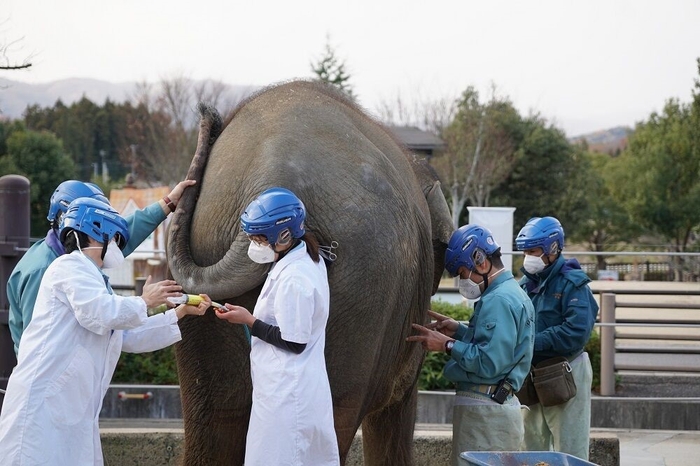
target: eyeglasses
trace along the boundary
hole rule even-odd
[[[247,238],[251,241],[256,243],[258,245],[265,245],[265,243],[268,243],[267,237],[264,235],[254,235],[246,234]]]

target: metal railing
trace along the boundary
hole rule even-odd
[[[626,301],[621,303],[617,298],[618,295],[664,296],[700,296],[700,290],[645,290],[619,289],[617,290],[596,290],[600,296],[600,309],[599,320],[596,324],[600,329],[601,354],[600,391],[601,396],[615,396],[615,376],[617,367],[615,359],[618,352],[616,341],[626,338],[647,341],[659,340],[674,341],[700,341],[700,335],[674,334],[631,334],[623,337],[616,334],[619,327],[687,329],[700,329],[700,312],[697,318],[687,318],[682,319],[663,316],[653,320],[638,318],[632,318],[618,319],[617,308],[640,309],[676,310],[700,310],[700,299],[684,303],[671,303],[667,302],[659,303]],[[680,372],[690,371],[695,372],[700,371],[700,367],[682,368],[655,365],[651,360],[644,363],[646,370],[655,371],[676,370]],[[689,353],[698,353],[696,351],[686,349],[682,351],[672,348],[660,348],[656,349],[648,347],[635,350],[638,354],[655,352],[664,354]],[[634,350],[627,349],[622,351],[634,352]]]

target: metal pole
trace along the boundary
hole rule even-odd
[[[132,144],[130,145],[131,153],[131,175],[134,179],[136,175],[135,172],[136,154],[136,150],[138,146],[137,144]]]
[[[101,150],[100,149],[99,154],[101,158],[102,166],[102,180],[104,184],[107,184],[109,180],[109,176],[108,171],[107,164],[105,160],[106,152],[105,150]]]
[[[612,325],[603,325],[600,331],[601,335],[600,339],[601,343],[600,396],[611,396],[615,394],[615,327]],[[615,303],[616,299],[614,293],[603,293],[601,297],[601,324],[615,324]]]
[[[16,362],[13,344],[8,324],[9,314],[9,305],[6,292],[6,285],[11,273],[25,251],[29,246],[30,220],[30,183],[28,179],[19,175],[5,175],[0,178],[0,387],[4,389]]]

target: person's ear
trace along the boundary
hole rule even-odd
[[[480,264],[477,265],[477,272],[481,274],[483,274],[488,273],[491,268],[492,264],[490,259],[487,257],[485,257],[484,261]]]

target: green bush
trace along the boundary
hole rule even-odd
[[[135,384],[174,385],[179,384],[176,366],[174,344],[168,347],[154,352],[136,354],[130,353],[122,353],[113,376],[112,383]]]
[[[442,371],[449,358],[445,352],[427,352],[424,360],[419,379],[418,386],[419,390],[445,390],[455,388],[454,384],[443,376]],[[473,309],[464,305],[458,304],[451,304],[441,300],[437,300],[432,302],[431,306],[432,310],[441,314],[449,316],[458,321],[467,321],[473,313]]]
[[[591,333],[589,340],[584,349],[588,353],[591,363],[593,376],[592,381],[592,390],[599,391],[600,383],[601,346],[600,336],[596,330],[594,329]]]
[[[445,352],[427,352],[420,375],[419,382],[419,390],[440,390],[455,389],[454,384],[442,376],[442,371],[449,358]],[[597,331],[593,330],[584,351],[588,352],[591,362],[593,373],[592,389],[599,390],[600,382],[600,337]],[[450,316],[456,320],[467,321],[471,316],[473,309],[462,305],[454,305],[439,300],[432,303],[432,310],[441,314]]]

